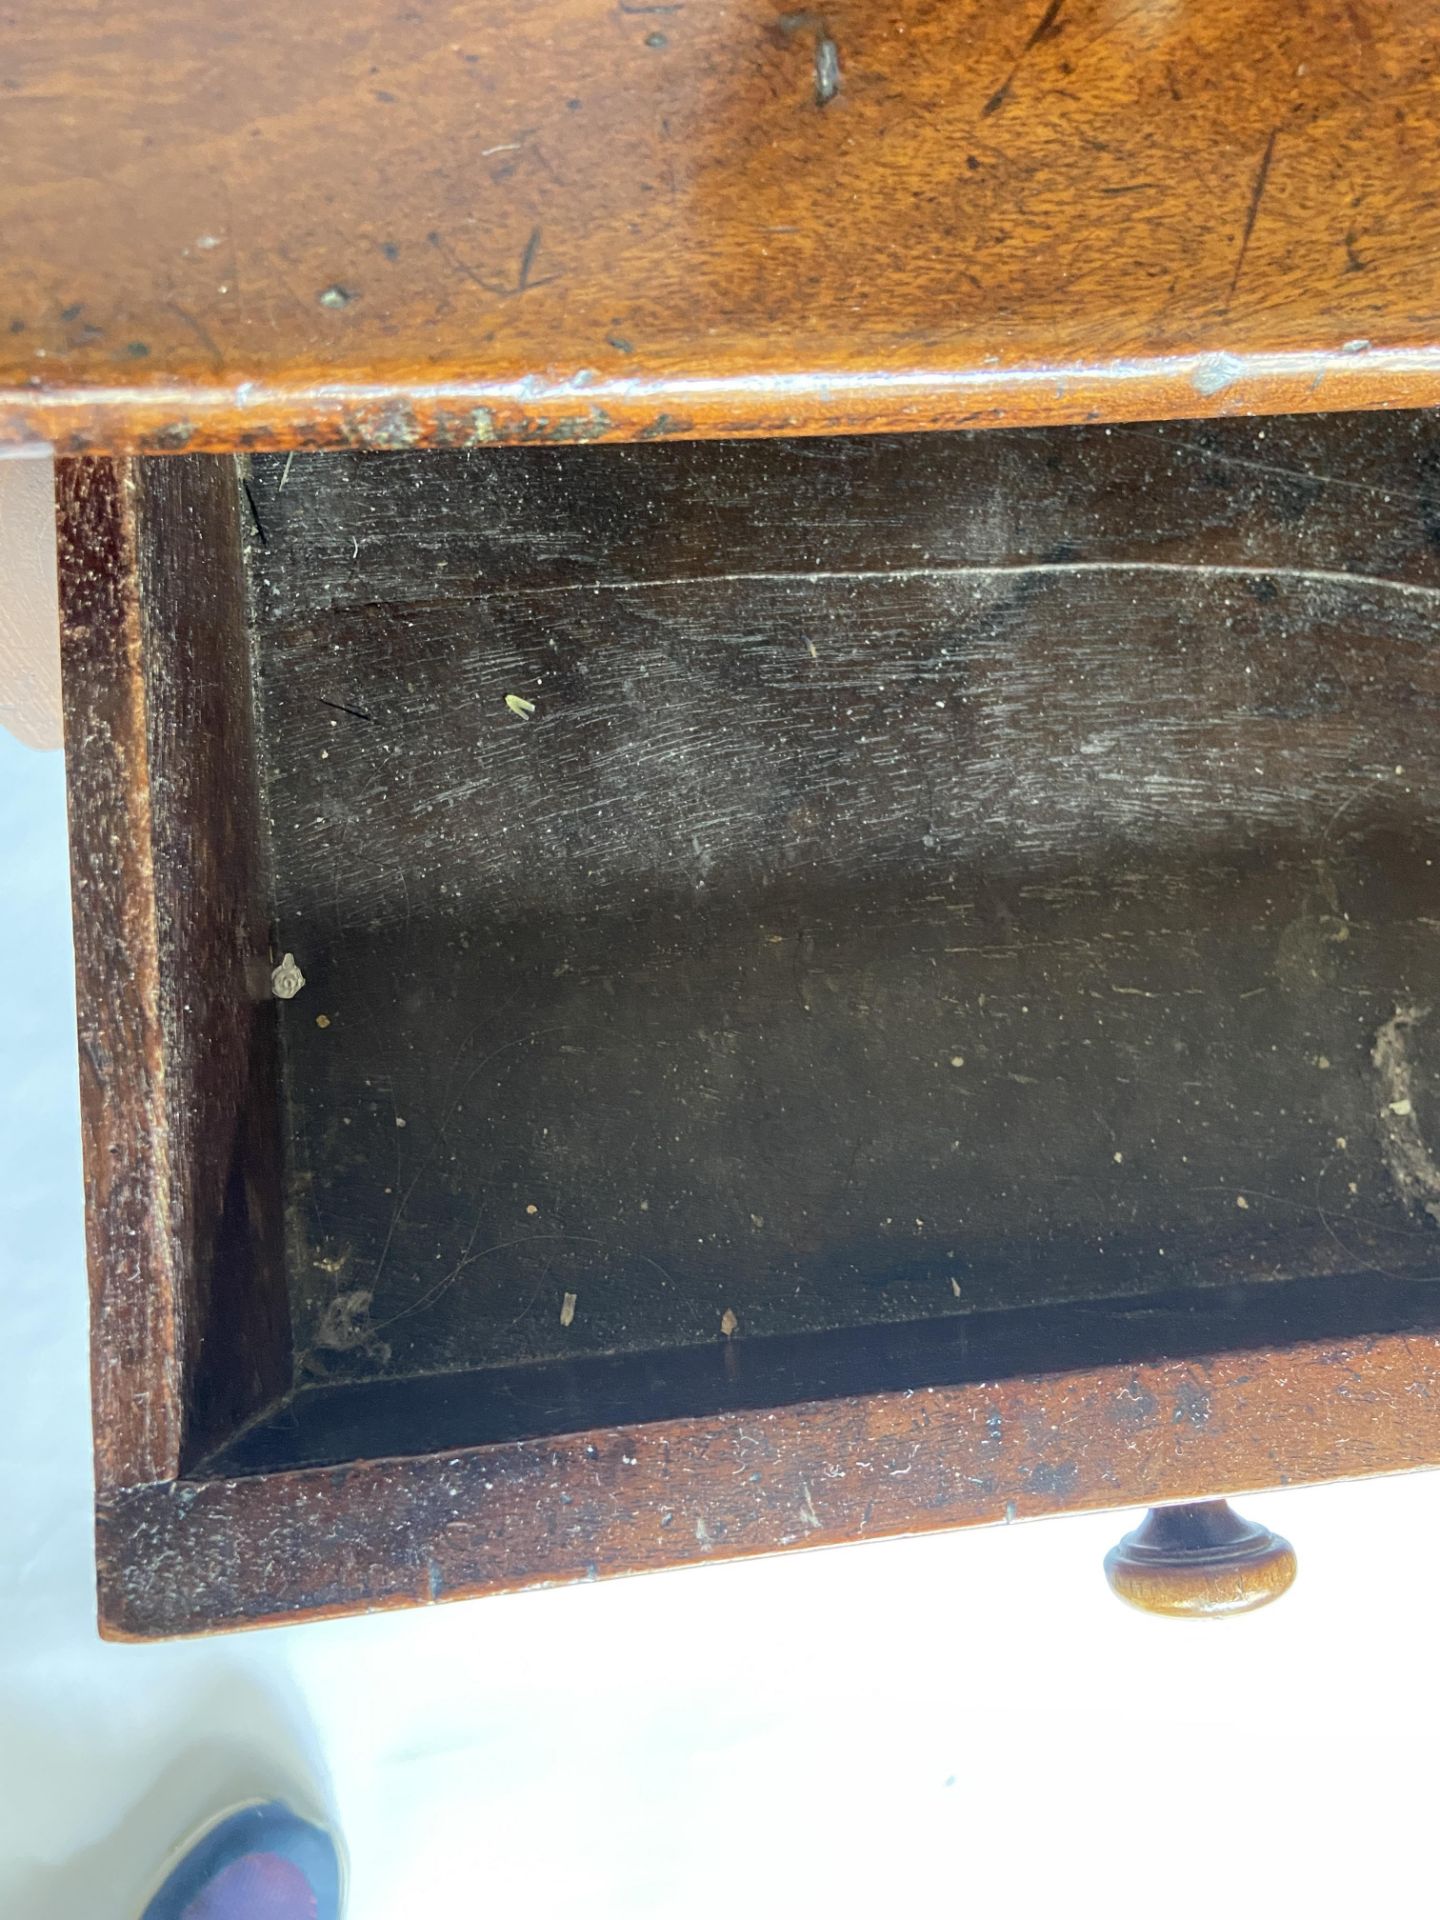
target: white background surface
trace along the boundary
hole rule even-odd
[[[332,1812],[352,1856],[351,1920],[428,1920],[428,1916],[674,1916],[676,1920],[925,1912],[1029,1917],[1139,1901],[1167,1915],[1433,1913],[1437,1906],[1436,1588],[1440,1567],[1440,1481],[1433,1475],[1258,1497],[1242,1505],[1288,1534],[1301,1553],[1301,1582],[1271,1611],[1221,1625],[1166,1624],[1126,1612],[1107,1595],[1099,1562],[1132,1516],[1100,1516],[827,1552],[190,1644],[107,1648],[94,1634],[83,1245],[62,765],[0,734],[0,1783],[0,1915],[9,1920],[132,1920],[159,1860],[192,1823],[237,1797],[290,1788]]]

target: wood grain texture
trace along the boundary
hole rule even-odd
[[[178,4],[116,12],[91,0],[13,0],[7,11],[0,203],[0,441],[47,440],[61,450],[428,444],[795,433],[1433,404],[1439,398],[1440,50],[1422,0],[1213,0],[1206,7],[1082,0],[995,7],[978,0],[837,1],[821,15],[783,13],[766,0],[646,9],[591,0],[529,0],[480,10],[462,0],[406,9],[364,0],[347,13],[264,0],[242,10]]]
[[[268,927],[249,709],[249,662],[232,463],[206,458],[168,463],[65,462],[59,468],[60,573],[93,1334],[98,1477],[103,1485],[173,1477],[189,1451],[212,1446],[283,1387],[289,1376],[289,1318],[281,1268],[273,1014],[268,1001]]]
[[[106,1495],[99,1508],[102,1626],[111,1638],[162,1636],[408,1605],[856,1540],[1403,1470],[1440,1461],[1440,1338],[1418,1333],[1126,1368],[1105,1368],[643,1425],[436,1455]]]
[[[1140,1526],[1125,1536],[1105,1558],[1105,1575],[1115,1595],[1140,1611],[1173,1618],[1218,1619],[1266,1607],[1287,1592],[1297,1576],[1297,1559],[1289,1542],[1259,1523],[1235,1513],[1225,1500],[1209,1500],[1152,1509]]]
[[[159,1010],[160,953],[134,527],[125,469],[102,461],[75,461],[58,468],[62,636],[88,1253],[92,1306],[92,1374],[97,1478],[101,1487],[164,1479],[178,1472],[183,1418],[183,1285],[173,1262],[163,1119],[163,1046]]]

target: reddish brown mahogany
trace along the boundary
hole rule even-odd
[[[111,1635],[145,1637],[411,1603],[807,1546],[1402,1470],[1440,1460],[1427,1126],[1435,1032],[1418,1013],[1433,966],[1430,467],[1423,419],[1228,427],[762,446],[234,462],[205,456],[61,464],[62,573],[94,1346],[101,1621]],[[479,1043],[468,1117],[446,1135],[449,1034],[499,1013],[504,1072]],[[663,1153],[632,1151],[657,1105],[689,1154],[704,1134],[721,1178],[666,1177]],[[706,893],[678,891],[662,828],[717,833]],[[293,928],[312,986],[281,1010],[266,994],[274,937]],[[565,839],[621,743],[627,783],[595,842]],[[784,1184],[736,1225],[724,1215],[734,1167],[758,1182],[757,1126]],[[656,1081],[697,1004],[707,1052],[666,1109]],[[805,1263],[779,1287],[759,1255],[776,1210]],[[634,1197],[720,1235],[720,1254],[690,1255]],[[504,851],[505,791],[529,807],[544,859]],[[984,1235],[933,1241],[932,1204],[992,1212]],[[787,905],[773,881],[796,846],[832,862]],[[890,1202],[928,1157],[936,1184],[923,1210]],[[825,543],[813,575],[788,563],[796,523]],[[981,825],[964,779],[997,753]],[[718,782],[744,747],[744,775],[712,822]],[[516,1226],[476,1238],[490,1206]]]
[[[1264,1526],[1239,1516],[1224,1500],[1208,1500],[1152,1509],[1138,1528],[1125,1536],[1105,1559],[1105,1572],[1114,1593],[1136,1609],[1174,1618],[1217,1619],[1262,1608],[1283,1595],[1293,1583],[1298,1566],[1291,1544]]]
[[[788,14],[754,0],[698,8],[536,0],[502,8],[295,7],[145,9],[118,21],[79,0],[20,0],[8,19],[0,187],[0,444],[48,443],[67,456],[59,483],[92,1294],[102,1623],[117,1636],[188,1632],[834,1541],[1410,1467],[1440,1458],[1432,1401],[1440,1350],[1411,1279],[1432,1264],[1403,1158],[1422,1133],[1374,1118],[1377,1031],[1405,1033],[1405,1072],[1424,1085],[1428,881],[1411,858],[1425,775],[1432,485],[1425,449],[1191,440],[1064,454],[1041,443],[955,468],[953,499],[997,512],[921,534],[936,477],[905,460],[810,491],[802,468],[721,449],[698,485],[637,468],[615,497],[570,472],[430,471],[374,494],[365,540],[319,540],[357,476],[302,486],[168,453],[749,438],[1418,407],[1440,400],[1433,262],[1440,250],[1440,65],[1429,8],[1355,0],[1116,6],[1105,0],[913,0]],[[744,1405],[746,1367],[784,1369],[726,1312],[722,1403],[583,1418],[562,1364],[555,1425],[480,1444],[418,1443],[447,1414],[343,1373],[356,1363],[373,1294],[328,1250],[318,1302],[287,1268],[309,1229],[284,1167],[265,808],[251,695],[256,582],[293,611],[309,578],[312,613],[271,635],[301,684],[415,660],[411,705],[382,741],[400,773],[394,820],[364,816],[392,768],[338,790],[372,848],[395,825],[480,870],[484,831],[445,812],[472,777],[424,785],[424,769],[471,753],[466,705],[426,715],[424,677],[493,588],[491,665],[564,633],[579,731],[556,779],[582,778],[590,739],[629,725],[635,767],[653,714],[624,693],[585,708],[591,605],[545,597],[594,583],[644,615],[602,637],[694,668],[662,709],[704,794],[708,754],[743,696],[815,788],[766,815],[741,854],[826,840],[830,748],[870,799],[832,818],[928,849],[909,812],[955,796],[939,707],[891,753],[895,692],[870,658],[875,635],[978,702],[964,765],[1006,770],[1018,715],[1042,743],[1023,831],[1063,864],[1093,828],[1145,819],[1169,897],[1193,910],[1160,944],[1173,966],[1285,869],[1277,966],[1294,1020],[1336,1020],[1339,942],[1363,976],[1340,1047],[1292,1035],[1284,1094],[1250,1116],[1300,1187],[1199,1259],[1214,1299],[1266,1279],[1326,1282],[1281,1331],[1196,1333],[1190,1308],[1086,1322],[1083,1291],[1143,1271],[1154,1250],[1118,1256],[1108,1227],[1137,1231],[1154,1130],[1084,1178],[1108,1213],[1093,1275],[1061,1248],[1082,1305],[1039,1359],[942,1375],[923,1330],[887,1349],[890,1373],[841,1389],[823,1321],[789,1391]],[[476,476],[510,509],[550,492],[510,559],[540,567],[513,601],[469,570]],[[1092,955],[1114,929],[1084,920],[1089,873],[1017,913],[984,882],[974,988],[1028,912],[1081,913],[1052,950]],[[1107,983],[1068,1031],[1156,1039],[1140,1009],[1176,983]],[[874,1012],[804,922],[785,991],[818,1032],[807,967]],[[381,725],[339,687],[294,722],[305,770],[322,724]],[[817,730],[814,624],[839,639],[834,740]],[[985,1112],[1015,1115],[1043,1079],[994,1055]],[[1306,1075],[1340,1069],[1357,1119],[1327,1126]],[[1268,894],[1214,964],[1237,966],[1270,938]],[[310,823],[342,935],[341,852],[318,809]],[[1059,688],[1045,634],[1105,638]],[[727,583],[706,584],[767,516],[777,543]],[[1075,727],[1105,686],[1114,723],[1083,744]],[[809,653],[764,650],[806,608]],[[654,885],[642,831],[609,848]],[[299,1404],[332,1411],[283,1459]],[[645,817],[672,825],[688,803],[678,786]],[[614,542],[611,581],[574,578]],[[842,1186],[881,1178],[855,1148]],[[278,529],[271,573],[246,559]],[[578,783],[559,809],[599,817]],[[1227,1174],[1218,1206],[1250,1211]]]
[[[20,0],[7,15],[0,275],[0,441],[48,440],[58,451],[429,444],[861,431],[1432,404],[1440,395],[1433,263],[1440,249],[1440,60],[1430,8],[1403,0],[1216,0],[1190,7],[1062,0],[998,7],[981,0],[838,0],[821,13],[783,13],[764,0],[658,8],[559,0],[480,8],[461,0],[409,10],[362,0],[345,13],[278,0],[100,12],[79,0]]]

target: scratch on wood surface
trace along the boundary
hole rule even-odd
[[[1239,283],[1269,176],[1279,129],[1271,130],[1257,170],[1248,206],[1239,249],[1232,278],[1226,298],[1227,307],[1233,299]]]
[[[201,321],[191,312],[177,301],[172,300],[166,303],[167,307],[194,336],[218,368],[224,366],[224,356],[213,336]]]
[[[451,268],[478,288],[496,297],[501,297],[511,290],[502,285],[485,278],[461,258],[438,231],[432,229],[427,235],[427,243],[435,249]]]
[[[323,919],[333,891],[348,913],[354,972],[323,990],[346,1018],[306,1060],[308,1117],[321,1143],[369,994],[422,976],[395,934],[407,875],[426,995],[393,1044],[462,1078],[496,1036],[515,1038],[514,1068],[451,1136],[401,1214],[376,1300],[404,1366],[587,1353],[615,1340],[609,1295],[622,1286],[723,1370],[777,1322],[808,1327],[814,1293],[763,1296],[750,1271],[824,1206],[822,1234],[865,1233],[867,1269],[845,1272],[844,1314],[988,1307],[988,1280],[926,1254],[924,1277],[870,1215],[885,1174],[859,1114],[866,1100],[895,1097],[912,1059],[944,1114],[946,1163],[912,1208],[937,1248],[951,1231],[949,1170],[999,1156],[976,1114],[992,1084],[1038,1142],[1048,1129],[1076,1143],[1073,1163],[1051,1151],[1036,1182],[1064,1231],[1093,1208],[1084,1162],[1095,1138],[1126,1149],[1125,1199],[1146,1203],[1128,1057],[1103,1098],[1078,1080],[1053,1097],[1043,1001],[1022,1035],[1019,1006],[1062,952],[1072,1044],[1111,1061],[1134,1043],[1252,1046],[1241,992],[1315,1010],[1278,1101],[1236,1122],[1212,1065],[1173,1086],[1195,1126],[1254,1125],[1255,1160],[1282,1159],[1298,1224],[1235,1208],[1235,1168],[1192,1218],[1213,1244],[1273,1230],[1332,1268],[1308,1119],[1345,1077],[1335,1026],[1368,1000],[1359,1058],[1371,1177],[1385,1189],[1369,1050],[1397,979],[1424,975],[1414,907],[1431,903],[1423,833],[1436,778],[1423,712],[1434,685],[1435,580],[1411,513],[1377,510],[1385,540],[1350,560],[1340,506],[1305,518],[1280,482],[1193,489],[1220,474],[1099,435],[1076,437],[1078,470],[1047,479],[1028,442],[974,440],[986,459],[969,489],[954,483],[950,443],[912,473],[853,441],[820,472],[755,466],[767,520],[752,540],[741,524],[752,473],[739,452],[460,457],[373,462],[292,468],[291,501],[273,504],[284,453],[258,468],[256,496],[274,534],[268,562],[252,547],[275,668],[263,690],[294,781],[280,788],[287,898]],[[605,1247],[577,1238],[477,1257],[514,1225],[486,1188],[494,1142],[506,1153],[552,1081],[575,1087],[598,1117],[581,1142],[601,1183],[615,1114],[656,1110],[657,1155],[679,1168],[693,1138],[725,1139],[741,1125],[740,1076],[753,1058],[769,1076],[821,1051],[801,1027],[846,1021],[856,1040],[839,1089],[858,1114],[849,1139],[812,1149],[822,1175],[805,1191],[757,1151],[736,1186],[733,1232],[700,1213],[640,1224],[641,1190],[627,1186]],[[1417,485],[1425,441],[1419,428],[1366,419],[1329,431],[1216,428],[1238,452]],[[356,1135],[339,1135],[336,1176],[305,1146],[326,1209],[353,1183],[364,1230],[348,1272],[368,1284],[394,1199],[375,1186]],[[1354,886],[1393,851],[1420,887],[1374,905],[1384,941],[1363,937]],[[722,1020],[731,954],[776,1021],[762,1042]],[[429,1154],[437,1100],[423,1075],[403,1082],[409,1133],[377,1137]],[[695,902],[704,936],[626,917],[643,890]],[[1224,1032],[1203,1022],[1216,985],[1191,941],[1226,926]],[[806,1082],[794,1152],[809,1153],[832,1099]],[[366,735],[314,707],[329,687],[379,717]],[[926,998],[902,1009],[873,991],[887,976],[911,981],[923,950]],[[452,906],[455,848],[465,848],[465,893],[520,939]],[[677,1274],[670,1298],[652,1285],[631,1230]],[[1391,1188],[1389,1230],[1424,1246],[1430,1220],[1404,1217]],[[557,1035],[521,1065],[525,1021],[543,1013]],[[554,462],[554,497],[499,511]],[[1253,841],[1276,853],[1262,884],[1233,854]],[[935,508],[895,538],[891,496]],[[539,1157],[516,1168],[518,1204],[541,1197]],[[544,729],[506,713],[508,687],[537,700]],[[327,1292],[307,1268],[300,1345]],[[1277,928],[1303,927],[1268,988]],[[559,1325],[564,1291],[584,1286],[588,1315]],[[649,1009],[651,977],[676,985],[675,1011]],[[586,1021],[613,1002],[620,1014],[597,1049]],[[1355,1116],[1320,1110],[1326,1133],[1358,1138]],[[368,563],[352,582],[344,563],[355,527]],[[305,545],[325,555],[319,590],[303,573]],[[1368,564],[1400,573],[1369,587],[1347,567]],[[830,904],[851,886],[860,910],[837,922]],[[728,1342],[707,1295],[740,1321]],[[1321,1045],[1339,1071],[1307,1077]],[[1331,843],[1335,888],[1313,874]],[[577,559],[609,576],[577,581]]]
[[[250,481],[247,479],[242,482],[244,494],[248,504],[256,534],[262,547],[268,547],[269,542],[265,527],[262,522],[255,496]]]
[[[1301,480],[1318,486],[1338,488],[1391,503],[1401,502],[1429,508],[1429,501],[1420,492],[1347,478],[1327,472],[1281,465],[1207,446],[1197,442],[1176,440],[1162,433],[1135,431],[1135,437],[1149,440],[1182,453],[1219,464],[1280,478]]]
[[[542,241],[542,230],[537,224],[531,232],[522,255],[517,278],[517,291],[524,292],[531,283],[531,274]]]
[[[591,594],[686,590],[728,584],[816,585],[823,582],[892,583],[914,580],[968,580],[975,581],[1134,573],[1246,580],[1262,578],[1335,588],[1367,588],[1432,602],[1440,598],[1440,587],[1369,574],[1334,569],[1148,560],[1024,562],[1012,565],[929,565],[889,568],[742,571],[633,580],[566,582],[520,588],[495,588],[494,599],[514,600],[581,593]]]
[[[1034,48],[1058,31],[1059,19],[1065,0],[1049,0],[1045,12],[1027,40],[1010,71],[1001,85],[988,99],[982,109],[982,117],[990,117],[1004,105],[1022,65]]]

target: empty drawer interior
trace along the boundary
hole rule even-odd
[[[258,456],[233,467],[244,576],[253,773],[270,954],[295,964],[263,1016],[275,1070],[256,1079],[281,1183],[269,1249],[283,1281],[289,1387],[224,1439],[217,1463],[237,1471],[889,1386],[1393,1324],[1426,1321],[1440,1203],[1435,832],[1440,790],[1440,466],[1428,417],[1373,417],[817,441]]]

